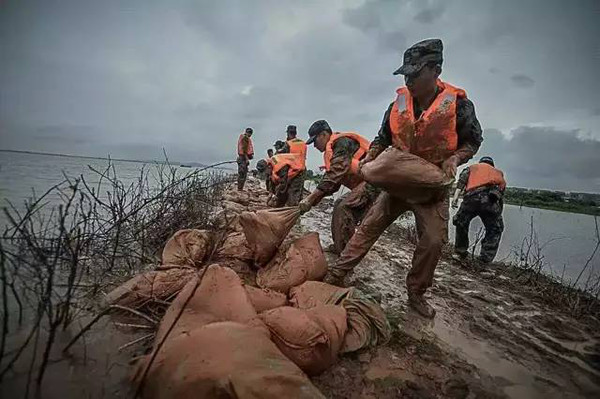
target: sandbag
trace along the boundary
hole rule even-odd
[[[135,276],[110,292],[104,297],[104,305],[120,305],[135,309],[139,308],[149,303],[153,300],[165,300],[177,293],[196,275],[196,271],[188,268],[173,268],[168,270],[152,271],[139,274]]]
[[[169,340],[183,333],[188,333],[207,324],[219,321],[233,321],[243,323],[250,323],[258,316],[240,279],[233,270],[215,264],[208,267],[200,284],[198,284],[198,277],[187,284],[171,304],[167,310],[159,326],[156,337],[155,342],[160,342],[172,324],[176,323],[169,335]],[[181,313],[180,319],[176,317]]]
[[[194,267],[199,267],[202,263],[205,257],[209,251],[212,243],[212,238],[209,232],[203,230],[191,229],[184,229],[176,232],[167,242],[163,250],[162,257],[162,265],[186,265]]]
[[[253,261],[254,254],[248,243],[244,234],[239,232],[235,232],[227,235],[219,244],[219,246],[215,252],[214,259],[228,259],[232,258],[250,262]]]
[[[363,348],[376,346],[388,342],[391,336],[391,328],[385,314],[378,303],[370,297],[354,287],[344,288],[320,282],[309,281],[290,290],[289,297],[290,305],[302,309],[307,309],[326,304],[343,306],[347,312],[347,330],[341,352],[343,353],[356,351]]]
[[[225,193],[223,197],[224,200],[234,202],[239,204],[243,206],[248,206],[250,199],[249,193],[245,191],[240,191],[234,190],[236,191],[230,191]]]
[[[222,209],[216,213],[213,222],[214,228],[221,231],[238,232],[243,232],[243,229],[240,223],[239,218],[239,214],[234,212],[229,209]]]
[[[240,214],[246,211],[247,207],[238,203],[232,201],[224,200],[222,204],[223,209],[232,211],[233,213]]]
[[[264,328],[250,326],[234,322],[218,322],[207,325],[175,339],[168,349],[159,352],[145,379],[141,396],[147,399],[196,398],[269,399],[292,398],[311,399],[324,397],[299,368],[283,355],[269,338],[269,332]],[[134,380],[138,382],[148,359],[148,355],[139,363]]]
[[[362,166],[360,173],[364,180],[376,187],[386,190],[392,196],[403,199],[410,203],[427,203],[441,197],[454,182],[439,167],[413,154],[391,147],[384,151],[374,160]]]
[[[245,288],[250,300],[256,311],[258,313],[269,310],[279,307],[287,305],[287,299],[286,295],[279,292],[267,289],[263,289],[250,286],[245,286]]]
[[[262,266],[268,263],[276,253],[279,247],[294,225],[301,215],[301,213],[298,207],[288,207],[284,208],[261,210],[254,212],[245,212],[240,215],[240,222],[249,244],[254,253],[254,260],[256,265]]]
[[[289,301],[291,306],[301,309],[309,309],[321,305],[329,304],[330,305],[338,305],[355,289],[351,287],[347,288],[339,287],[319,281],[307,281],[300,285],[292,288],[289,290]]]
[[[259,316],[271,332],[271,338],[281,351],[285,355],[309,375],[316,375],[322,372],[335,363],[339,351],[343,343],[343,338],[346,332],[346,311],[342,306],[322,305],[311,309],[305,310],[285,306],[263,312]]]
[[[327,271],[327,262],[321,246],[318,233],[310,233],[302,237],[293,241],[287,249],[282,248],[272,261],[264,268],[259,270],[257,274],[257,283],[259,287],[272,289],[287,294],[291,287],[299,285],[308,280],[321,280],[325,275]]]

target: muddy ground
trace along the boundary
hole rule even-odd
[[[330,398],[493,398],[498,397],[521,398],[571,398],[600,397],[600,321],[595,318],[576,320],[538,300],[534,292],[515,284],[512,277],[514,271],[502,265],[493,265],[485,268],[455,262],[446,254],[436,269],[434,285],[428,294],[438,313],[433,321],[426,320],[407,308],[405,278],[410,266],[414,245],[407,241],[400,227],[393,225],[378,241],[347,282],[381,296],[381,302],[395,330],[390,343],[367,352],[342,358],[336,366],[313,381]],[[305,231],[319,231],[324,248],[331,243],[329,230],[331,203],[321,205],[304,216],[300,228]],[[328,254],[331,263],[336,255]]]
[[[410,265],[413,244],[406,240],[402,229],[394,225],[383,235],[347,282],[381,298],[381,303],[394,329],[391,342],[368,351],[343,356],[334,367],[312,380],[328,398],[577,398],[600,397],[600,321],[595,318],[577,319],[544,303],[535,292],[514,282],[514,270],[498,264],[482,269],[466,264],[456,264],[446,255],[436,270],[434,285],[428,294],[437,311],[435,320],[426,320],[406,307],[405,277]],[[43,398],[131,398],[131,387],[128,382],[132,361],[149,349],[147,344],[128,344],[149,333],[116,325],[108,319],[103,319],[74,346],[68,358],[58,351],[53,355],[44,385]],[[292,233],[319,232],[324,249],[331,243],[329,228],[332,201],[325,201],[304,216]],[[2,382],[0,397],[24,397],[29,361],[27,360]],[[61,349],[82,326],[82,320],[59,337]],[[335,256],[328,252],[329,262],[335,261]]]

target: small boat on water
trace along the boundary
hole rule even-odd
[[[193,166],[189,164],[180,164],[180,167],[185,168],[190,168]]]

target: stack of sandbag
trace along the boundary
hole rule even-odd
[[[341,350],[342,353],[349,352],[386,343],[391,335],[391,328],[383,311],[375,300],[354,287],[343,288],[316,281],[308,281],[303,284],[290,290],[289,295],[290,305],[299,309],[312,309],[324,305],[340,305],[347,311],[347,330]]]
[[[230,269],[213,265],[208,267],[202,281],[195,281],[188,284],[173,303],[164,318],[157,334],[154,351],[159,350],[153,362],[149,364],[150,354],[140,361],[133,380],[142,386],[141,397],[158,399],[195,397],[200,398],[324,398],[311,383],[303,372],[280,352],[276,345],[271,341],[269,331],[258,317],[240,280]],[[158,350],[158,344],[164,340],[164,345]],[[145,379],[141,381],[148,366],[148,372]]]
[[[282,247],[274,258],[263,268],[258,271],[256,281],[259,287],[272,289],[287,294],[291,288],[310,280],[321,280],[325,275],[327,271],[327,262],[321,246],[318,233],[310,233],[295,240],[287,247]]]
[[[310,375],[316,375],[324,371],[335,363],[339,352],[342,347],[347,326],[345,309],[341,306],[325,305],[320,305],[307,310],[284,306],[261,313],[260,317],[271,332],[271,339],[284,354],[305,372]]]
[[[162,253],[162,265],[186,265],[194,267],[200,267],[209,253],[212,245],[213,239],[210,232],[204,230],[190,229],[184,229],[176,232],[167,242]]]
[[[166,270],[158,270],[142,273],[135,276],[110,292],[105,296],[104,301],[106,305],[119,305],[128,307],[134,309],[139,309],[156,300],[161,301],[165,301],[179,292],[196,274],[195,270],[191,268],[175,266]]]
[[[286,237],[294,225],[300,217],[301,213],[298,207],[288,207],[275,209],[261,210],[254,212],[245,212],[240,215],[240,222],[249,245],[253,252],[255,265],[261,267],[265,265],[271,260]]]
[[[416,155],[391,147],[383,152],[374,160],[363,165],[360,172],[364,180],[373,185],[387,191],[392,196],[403,199],[411,203],[427,203],[444,195],[453,182],[440,168]]]
[[[254,255],[247,242],[245,235],[240,232],[225,232],[224,235],[219,235],[217,239],[216,248],[212,260],[220,265],[228,267],[235,271],[245,284],[256,285],[256,270],[252,267]]]

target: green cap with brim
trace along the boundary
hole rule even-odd
[[[403,65],[392,73],[396,75],[400,74],[405,75],[411,75],[417,73],[426,65],[432,61],[441,65],[443,61],[443,42],[439,39],[427,39],[415,44],[405,51],[403,58]]]

